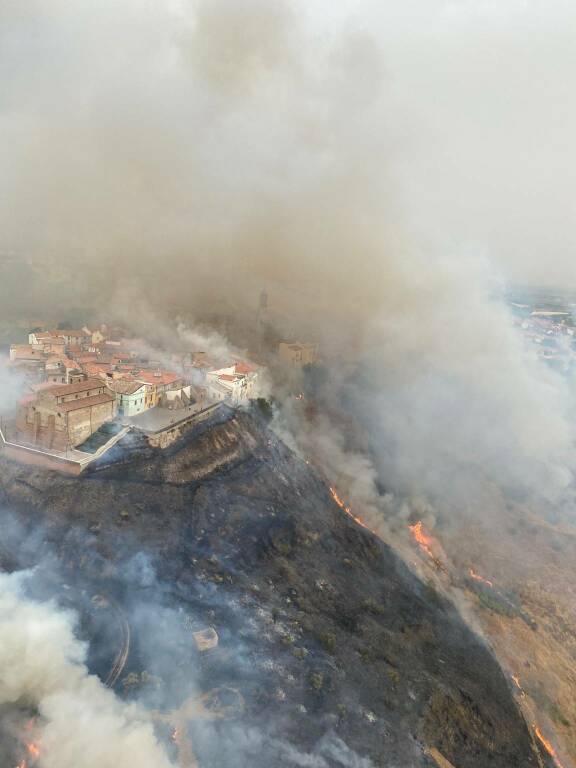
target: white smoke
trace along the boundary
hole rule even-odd
[[[25,383],[25,378],[14,369],[9,364],[5,358],[0,357],[0,417],[13,412],[18,402],[26,392]]]
[[[123,703],[94,676],[89,674],[85,665],[86,647],[75,636],[75,617],[57,608],[55,604],[35,602],[26,596],[26,572],[12,575],[0,574],[0,704],[23,705],[37,710],[39,715],[34,737],[40,748],[38,764],[41,768],[115,768],[134,765],[140,768],[169,768],[172,764],[155,737],[152,725],[144,710],[133,704]]]

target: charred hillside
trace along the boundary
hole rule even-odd
[[[90,594],[109,594],[130,619],[144,603],[158,604],[158,623],[169,606],[196,626],[214,625],[221,639],[217,652],[201,659],[181,641],[158,651],[164,664],[153,671],[164,682],[163,694],[149,694],[155,707],[176,707],[191,694],[181,680],[194,677],[195,695],[216,688],[237,691],[243,703],[230,714],[207,725],[192,718],[187,724],[200,766],[370,765],[385,766],[455,766],[459,768],[507,768],[543,765],[499,666],[485,645],[469,630],[454,607],[417,579],[388,547],[341,512],[320,477],[251,414],[230,412],[226,418],[160,454],[126,443],[121,462],[75,479],[0,461],[4,502],[26,523],[26,546],[18,547],[5,533],[0,554],[7,569],[37,561],[48,546],[69,583],[77,583]],[[151,664],[134,620],[128,657],[114,683],[122,695],[134,695]],[[107,656],[91,650],[94,669],[106,677]],[[302,753],[313,754],[319,762],[302,762]],[[93,647],[102,635],[92,632]]]

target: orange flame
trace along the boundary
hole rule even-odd
[[[418,522],[409,526],[411,534],[419,546],[427,555],[433,559],[436,559],[431,549],[432,539],[424,533],[422,521],[418,521]]]
[[[361,518],[357,516],[352,512],[351,508],[346,505],[332,486],[329,489],[333,499],[340,508],[359,525],[372,533],[376,534],[376,532],[367,525]]]
[[[40,754],[40,750],[38,746],[38,745],[33,742],[31,742],[25,745],[29,754],[32,758],[36,759]]]
[[[521,684],[519,677],[516,675],[511,675],[511,678],[519,692],[520,692],[521,697],[525,697],[525,692]]]
[[[495,587],[494,586],[493,582],[484,578],[478,574],[471,568],[470,568],[468,572],[470,577],[474,580],[484,584],[491,588]]]
[[[34,742],[25,743],[26,749],[33,763],[34,763],[40,755],[40,749],[38,745]],[[30,765],[27,759],[22,759],[19,763],[16,768],[29,768]]]
[[[448,572],[440,557],[433,553],[432,546],[435,543],[432,537],[425,533],[422,522],[418,521],[417,523],[408,527],[413,538],[422,552],[426,554],[432,561],[436,569],[445,573]],[[439,549],[439,544],[435,546]]]
[[[25,741],[25,747],[30,761],[26,758],[22,759],[16,768],[31,768],[32,765],[35,764],[37,759],[40,755],[40,748],[37,742],[33,740]],[[36,718],[32,718],[25,723],[25,731],[30,732],[34,731],[36,723]]]
[[[547,753],[551,756],[557,768],[564,768],[563,764],[562,764],[557,755],[556,751],[552,745],[543,735],[538,727],[534,723],[533,726],[536,736],[544,748]]]

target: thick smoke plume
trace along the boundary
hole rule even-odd
[[[197,315],[226,312],[239,319],[255,312],[257,296],[264,283],[285,332],[319,337],[326,352],[362,361],[361,373],[348,400],[369,426],[375,470],[394,491],[452,496],[458,504],[495,487],[558,501],[567,492],[575,464],[570,384],[545,370],[524,351],[499,300],[503,276],[528,281],[571,280],[572,229],[563,194],[572,184],[559,148],[574,131],[574,110],[558,111],[567,84],[555,74],[572,71],[575,10],[565,2],[490,3],[411,0],[408,4],[342,4],[337,13],[322,1],[174,0],[151,4],[127,0],[30,2],[3,4],[0,13],[0,64],[6,86],[0,109],[0,222],[7,274],[22,260],[31,269],[21,292],[21,307],[42,307],[51,316],[62,306],[128,315],[146,331],[137,306],[148,304],[173,318],[183,308]]]
[[[342,4],[337,12],[323,1],[204,0],[68,2],[31,0],[25,4],[8,2],[0,8],[0,63],[6,87],[0,109],[0,228],[5,255],[6,306],[52,317],[66,309],[119,317],[158,348],[166,335],[157,317],[231,315],[237,325],[254,318],[260,288],[267,286],[274,319],[284,334],[318,338],[332,364],[331,381],[341,381],[343,369],[334,359],[361,362],[354,381],[346,380],[347,404],[367,427],[371,459],[348,446],[337,423],[306,436],[340,473],[353,475],[357,502],[378,507],[379,479],[391,492],[484,509],[504,492],[554,503],[565,498],[575,467],[572,386],[526,354],[500,301],[503,279],[569,283],[573,244],[563,192],[570,187],[570,173],[557,150],[574,131],[574,113],[566,106],[561,119],[547,120],[565,100],[560,72],[573,71],[569,31],[575,27],[576,11],[565,2],[452,3],[448,1]],[[229,352],[226,340],[180,327],[179,342]],[[15,282],[13,274],[24,262],[29,271]]]
[[[85,665],[86,647],[74,636],[75,623],[72,615],[56,609],[55,605],[39,603],[27,598],[25,593],[26,573],[12,575],[0,574],[0,705],[26,706],[39,712],[34,736],[40,750],[39,765],[43,768],[116,768],[121,765],[137,765],[143,768],[169,768],[172,764],[156,740],[152,727],[144,711],[136,706],[123,703],[94,676],[89,674]]]
[[[1,298],[7,310],[54,316],[64,308],[127,317],[147,333],[142,304],[173,319],[183,310],[202,315],[225,313],[244,318],[254,313],[260,288],[266,286],[283,332],[319,339],[329,359],[331,379],[321,396],[349,406],[364,426],[370,451],[357,451],[336,419],[309,427],[284,411],[300,442],[344,478],[354,501],[378,514],[390,500],[382,491],[482,514],[504,508],[507,496],[546,506],[569,500],[575,464],[572,382],[545,368],[525,350],[500,299],[504,280],[574,285],[573,164],[569,163],[576,126],[572,102],[576,9],[565,0],[481,1],[417,0],[329,4],[324,0],[165,0],[149,4],[137,0],[9,0],[0,6],[0,69],[4,86],[0,106],[0,247],[3,253]],[[183,334],[189,344],[204,343],[205,337]],[[228,350],[222,339],[210,336],[207,342]],[[351,378],[342,359],[357,363]]]
[[[50,288],[75,302],[107,296],[115,284],[120,294],[136,282],[156,299],[243,304],[261,282],[283,285],[284,301],[331,308],[337,315],[382,306],[381,280],[388,283],[390,263],[418,267],[403,245],[409,228],[420,244],[460,250],[466,244],[486,253],[518,280],[573,281],[569,200],[572,183],[570,164],[563,162],[574,132],[575,116],[566,95],[573,59],[574,8],[563,0],[495,3],[412,0],[406,3],[341,3],[337,11],[323,0],[266,3],[261,0],[172,0],[143,4],[134,0],[8,2],[0,10],[0,67],[4,81],[0,128],[2,250],[15,256],[35,256],[43,268],[38,293],[50,302]],[[391,282],[389,295],[403,295]]]

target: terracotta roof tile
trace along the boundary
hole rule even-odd
[[[164,385],[172,384],[182,379],[182,375],[168,371],[161,371],[141,370],[134,374],[136,379],[149,384]]]
[[[109,383],[108,387],[118,394],[129,395],[136,393],[139,390],[146,386],[146,385],[141,382],[123,379],[119,379]]]
[[[87,397],[64,403],[59,403],[51,407],[54,411],[67,413],[71,411],[78,410],[89,407],[93,407],[99,405],[116,401],[115,400],[115,396],[111,394],[103,394]]]
[[[235,365],[235,369],[236,373],[245,375],[250,373],[255,372],[255,368],[247,363],[245,362],[240,362]]]
[[[61,396],[79,393],[87,391],[91,389],[100,388],[104,386],[103,382],[99,379],[94,378],[90,378],[83,381],[67,385],[56,385],[46,391],[57,396]]]

